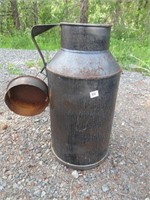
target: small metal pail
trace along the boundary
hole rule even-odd
[[[49,102],[48,93],[48,88],[45,82],[38,78],[33,76],[20,76],[14,79],[8,84],[7,89],[5,96],[5,102],[9,109],[16,113],[16,114],[24,116],[31,116],[39,114],[46,108]]]

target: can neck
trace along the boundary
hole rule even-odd
[[[73,50],[86,51],[95,51],[108,50],[109,48],[110,35],[111,27],[110,25],[101,25],[81,24],[67,24],[63,23],[62,25],[61,23],[61,40],[62,48]]]

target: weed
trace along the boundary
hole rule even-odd
[[[40,69],[44,68],[43,67],[43,63],[41,59],[37,59],[39,60],[32,60],[28,61],[25,63],[28,68],[36,67]]]
[[[32,68],[32,67],[36,66],[36,62],[32,60],[30,61],[28,61],[25,63],[28,68]]]
[[[8,63],[8,68],[13,68],[14,66],[14,64],[12,63]]]
[[[111,43],[110,50],[122,68],[128,70],[143,72],[145,74],[146,71],[146,75],[150,75],[150,64],[149,49],[148,45],[140,44],[139,41],[135,40],[136,39],[132,40],[129,38],[125,40],[119,40],[115,38],[112,38]],[[135,66],[131,69],[130,65]]]
[[[23,74],[22,70],[19,69],[15,67],[14,66],[12,63],[9,63],[8,66],[7,71],[8,69],[9,74],[18,75],[22,75]]]
[[[42,69],[44,66],[43,62],[40,58],[38,61],[37,59],[37,66],[40,68],[38,69]]]
[[[137,62],[138,60],[138,63],[142,64],[139,66],[135,65],[137,66],[133,66],[134,71],[137,71],[143,73],[145,75],[150,76],[150,65],[149,65],[142,60],[138,58],[131,54],[130,57],[134,58]]]

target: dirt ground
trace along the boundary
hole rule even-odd
[[[36,70],[33,68],[27,68],[25,62],[33,55],[32,59],[40,58],[35,52],[4,50],[0,50],[0,195],[0,199],[5,200],[29,199],[34,200],[38,199],[71,200],[105,200],[109,199],[116,200],[150,200],[150,122],[150,77],[143,76],[142,74],[134,72],[123,72],[120,82],[111,137],[109,148],[109,156],[100,166],[90,170],[81,171],[68,168],[60,164],[52,153],[51,148],[51,139],[49,115],[49,107],[42,114],[32,117],[22,117],[15,114],[9,110],[4,101],[4,97],[7,85],[10,80],[16,76],[8,70],[10,61],[16,68],[21,65],[21,69],[26,73],[34,74]],[[78,175],[75,178],[74,174]]]

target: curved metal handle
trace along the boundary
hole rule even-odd
[[[44,66],[41,71],[40,73],[42,73],[45,68],[47,64],[43,55],[41,51],[39,46],[36,41],[35,38],[37,35],[41,34],[54,27],[59,25],[61,24],[46,24],[44,25],[36,25],[32,27],[31,32],[31,36],[34,43],[42,59]]]

